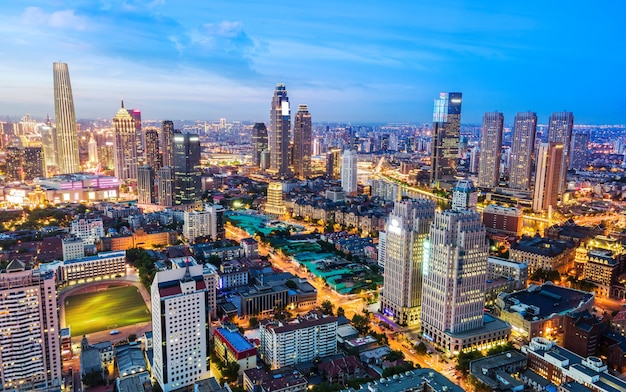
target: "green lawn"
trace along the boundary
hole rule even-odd
[[[110,330],[151,320],[151,316],[137,288],[132,286],[112,287],[102,291],[69,296],[65,300],[65,313],[66,323],[71,329],[72,336],[77,336],[105,330]]]

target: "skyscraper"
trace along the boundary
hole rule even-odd
[[[289,151],[291,123],[290,116],[290,107],[287,92],[284,84],[280,83],[276,85],[272,100],[270,114],[270,129],[269,138],[270,160],[270,167],[269,171],[280,176],[285,176],[289,175]]]
[[[422,300],[422,275],[424,256],[424,244],[429,232],[430,225],[434,218],[436,205],[433,201],[426,199],[417,199],[415,200],[396,202],[392,212],[388,217],[385,233],[384,288],[381,298],[381,308],[384,314],[392,318],[401,325],[415,325],[419,323]]]
[[[163,166],[158,171],[158,184],[157,191],[158,203],[160,206],[169,207],[173,206],[174,184],[174,176],[172,168],[168,166]]]
[[[45,167],[44,160],[43,151],[42,147],[25,147],[23,151],[23,164],[24,180],[31,181],[38,177],[45,177]]]
[[[254,165],[259,166],[261,165],[261,160],[262,152],[268,148],[268,132],[264,122],[255,123],[252,130],[252,145],[253,153],[252,159]]]
[[[166,120],[162,122],[161,142],[161,146],[163,158],[162,161],[162,165],[165,166],[173,167],[174,163],[173,156],[173,140],[175,131],[174,130],[174,125],[172,121]]]
[[[155,197],[154,193],[155,173],[154,169],[150,166],[146,165],[138,166],[137,192],[138,194],[138,204],[150,204],[154,203]]]
[[[500,160],[502,145],[502,140],[503,124],[504,118],[503,113],[497,112],[485,113],[483,118],[482,133],[480,144],[480,155],[478,175],[478,187],[492,189],[498,185],[500,176]]]
[[[551,206],[554,207],[557,205],[559,193],[559,186],[562,182],[560,176],[564,174],[560,167],[564,162],[563,157],[564,151],[564,147],[562,143],[552,142],[540,144],[537,155],[533,201],[532,207],[534,212],[538,212],[547,211]]]
[[[159,149],[159,136],[157,128],[148,128],[145,132],[145,163],[156,171],[161,167],[161,155]]]
[[[536,113],[532,112],[524,112],[516,114],[512,142],[509,176],[509,188],[527,191],[530,190],[530,183],[536,130],[537,118]]]
[[[357,152],[353,150],[345,150],[341,157],[341,185],[346,194],[353,196],[357,194]]]
[[[574,116],[572,112],[555,112],[549,117],[548,142],[560,143],[563,145],[562,164],[560,165],[561,171],[560,176],[560,182],[558,185],[558,192],[561,196],[566,189],[567,175],[567,171],[571,157],[570,150],[574,120]]]
[[[293,162],[294,174],[302,180],[311,176],[311,155],[312,133],[312,125],[311,116],[308,110],[308,106],[304,104],[298,105],[298,111],[295,116],[294,123],[294,147]]]
[[[130,114],[128,110],[124,108],[124,103],[122,100],[120,108],[112,121],[114,128],[114,158],[115,176],[121,181],[137,181],[137,149],[136,126],[135,120]]]
[[[136,147],[137,153],[136,151],[137,158],[140,163],[139,164],[143,163],[145,151],[145,144],[144,135],[142,131],[142,127],[141,112],[139,109],[129,109],[128,111],[135,123],[135,129]]]
[[[326,176],[330,179],[334,179],[336,180],[341,178],[341,148],[333,148],[328,152],[326,154]]]
[[[173,140],[174,182],[174,205],[188,204],[192,204],[199,201],[201,188],[200,146],[199,137],[197,134],[191,134],[175,133]]]
[[[92,134],[88,143],[88,149],[89,163],[92,164],[96,164],[99,162],[98,157],[98,145],[93,135],[94,134]]]
[[[21,261],[14,259],[0,275],[0,348],[0,363],[2,367],[0,374],[0,383],[4,390],[9,391],[60,390],[61,382],[61,369],[59,327],[55,281],[53,272],[45,272],[41,269],[27,270]]]
[[[68,67],[67,63],[54,62],[53,66],[55,109],[57,148],[58,170],[59,174],[75,173],[80,172],[80,166],[76,120]]]
[[[590,135],[588,131],[581,131],[574,134],[572,138],[571,149],[571,157],[569,163],[569,169],[584,169],[587,165],[588,150],[588,146],[590,138]]]
[[[438,187],[441,182],[449,182],[453,180],[457,172],[459,153],[460,127],[462,97],[462,93],[456,92],[447,93],[441,92],[439,98],[435,100],[433,116],[433,135],[430,180],[431,184]]]
[[[489,246],[480,213],[475,210],[477,195],[474,185],[471,180],[462,180],[454,187],[452,209],[436,213],[430,228],[429,240],[424,244],[424,254],[423,279],[421,326],[424,336],[437,346],[450,353],[457,353],[467,348],[464,340],[473,341],[462,335],[474,330],[480,331],[484,322],[483,317]],[[506,326],[496,335],[508,335]],[[478,331],[477,341],[484,339]],[[489,331],[489,340],[492,336],[495,331]]]
[[[202,265],[189,265],[185,268],[179,268],[157,272],[151,287],[152,321],[154,356],[152,373],[163,391],[172,391],[192,385],[195,381],[209,377],[209,356],[208,347],[209,335],[208,298],[206,284],[203,277]]]
[[[22,181],[23,177],[23,153],[21,149],[15,146],[11,146],[6,148],[6,180],[10,182]]]
[[[58,150],[56,146],[57,144],[56,129],[52,125],[49,119],[45,125],[41,125],[40,129],[41,139],[44,157],[45,165],[45,173],[52,173],[56,171],[58,166],[57,152]]]

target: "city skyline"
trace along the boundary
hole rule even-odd
[[[499,4],[452,1],[441,4],[400,2],[391,7],[372,2],[309,5],[281,3],[261,4],[253,2],[193,5],[189,2],[129,1],[122,4],[73,2],[32,1],[28,6],[12,2],[3,6],[8,23],[0,29],[4,37],[6,60],[0,67],[5,76],[0,92],[5,116],[31,113],[38,118],[52,112],[52,86],[48,78],[49,62],[60,61],[70,64],[77,118],[107,118],[110,114],[101,102],[126,100],[130,107],[141,108],[145,118],[204,119],[226,118],[267,122],[267,94],[276,83],[286,83],[294,104],[308,104],[318,121],[393,122],[431,122],[432,97],[442,91],[464,92],[464,123],[479,123],[483,113],[496,110],[505,113],[505,121],[515,113],[526,110],[537,112],[540,124],[555,110],[576,112],[577,123],[626,123],[618,104],[624,82],[611,76],[625,65],[626,55],[618,51],[605,57],[619,35],[619,10],[590,5],[529,3]]]

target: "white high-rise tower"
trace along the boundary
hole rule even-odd
[[[341,185],[343,189],[347,195],[357,195],[357,152],[353,150],[345,150],[341,156]]]

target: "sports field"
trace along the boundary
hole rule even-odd
[[[71,336],[80,336],[94,332],[108,330],[144,322],[151,320],[151,316],[137,288],[133,286],[124,287],[110,287],[97,292],[87,293],[70,296],[65,299],[65,313],[66,325],[71,327]]]

